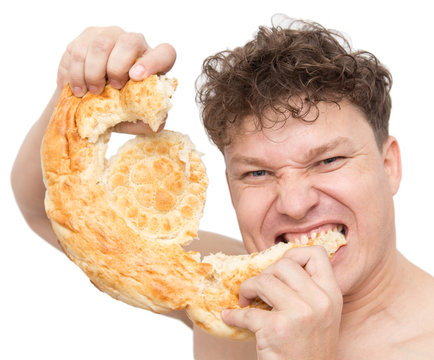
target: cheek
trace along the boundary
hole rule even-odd
[[[349,212],[349,242],[343,261],[335,267],[337,278],[342,290],[346,292],[361,281],[372,272],[376,265],[381,262],[393,242],[394,237],[393,216],[393,205],[391,191],[386,179],[381,170],[377,172],[359,172],[354,175],[343,175],[334,179],[329,183],[330,195],[342,204]]]
[[[369,164],[366,166],[350,166],[334,174],[325,174],[323,178],[317,179],[318,188],[345,206],[352,214],[355,221],[353,225],[361,227],[357,230],[361,231],[366,226],[379,228],[374,224],[380,224],[384,221],[387,208],[387,200],[390,196],[390,190],[387,179],[383,169],[375,164]]]
[[[359,225],[359,232],[363,235],[372,238],[370,242],[381,243],[382,234],[389,221],[389,217],[391,213],[390,205],[392,197],[390,193],[390,188],[388,187],[388,183],[383,174],[379,173],[378,175],[370,176],[364,176],[358,184],[358,189],[354,189],[355,193],[353,200],[354,209]]]

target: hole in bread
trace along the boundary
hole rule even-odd
[[[105,157],[108,159],[117,153],[119,148],[130,139],[135,138],[135,135],[120,133],[111,132],[111,136],[108,145]]]

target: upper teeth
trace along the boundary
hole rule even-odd
[[[314,240],[319,236],[324,236],[330,232],[336,232],[343,233],[344,228],[343,225],[339,225],[335,227],[326,231],[322,231],[319,233],[314,231],[309,234],[309,236],[305,234],[301,235],[302,236],[291,241],[292,242],[299,245],[304,245],[308,244],[309,241],[313,241]]]

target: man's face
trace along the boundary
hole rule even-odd
[[[333,260],[334,272],[343,293],[349,295],[376,273],[395,248],[394,214],[392,197],[398,189],[400,180],[400,162],[398,145],[393,138],[389,138],[380,152],[372,130],[361,111],[348,102],[342,102],[339,107],[335,104],[319,103],[319,118],[313,122],[305,122],[298,119],[289,118],[284,126],[280,124],[255,132],[252,119],[246,118],[243,130],[224,151],[228,181],[244,244],[249,252],[261,251],[281,241],[289,242],[313,232],[321,232],[342,225],[348,244],[339,250]]]

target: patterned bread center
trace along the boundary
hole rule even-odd
[[[197,219],[200,215],[207,185],[205,169],[197,153],[191,151],[187,163],[180,159],[183,143],[169,141],[165,131],[156,136],[150,137],[144,136],[131,140],[121,148],[119,152],[110,161],[106,173],[106,183],[110,204],[120,215],[126,219],[130,226],[147,238],[174,239],[190,219]]]

